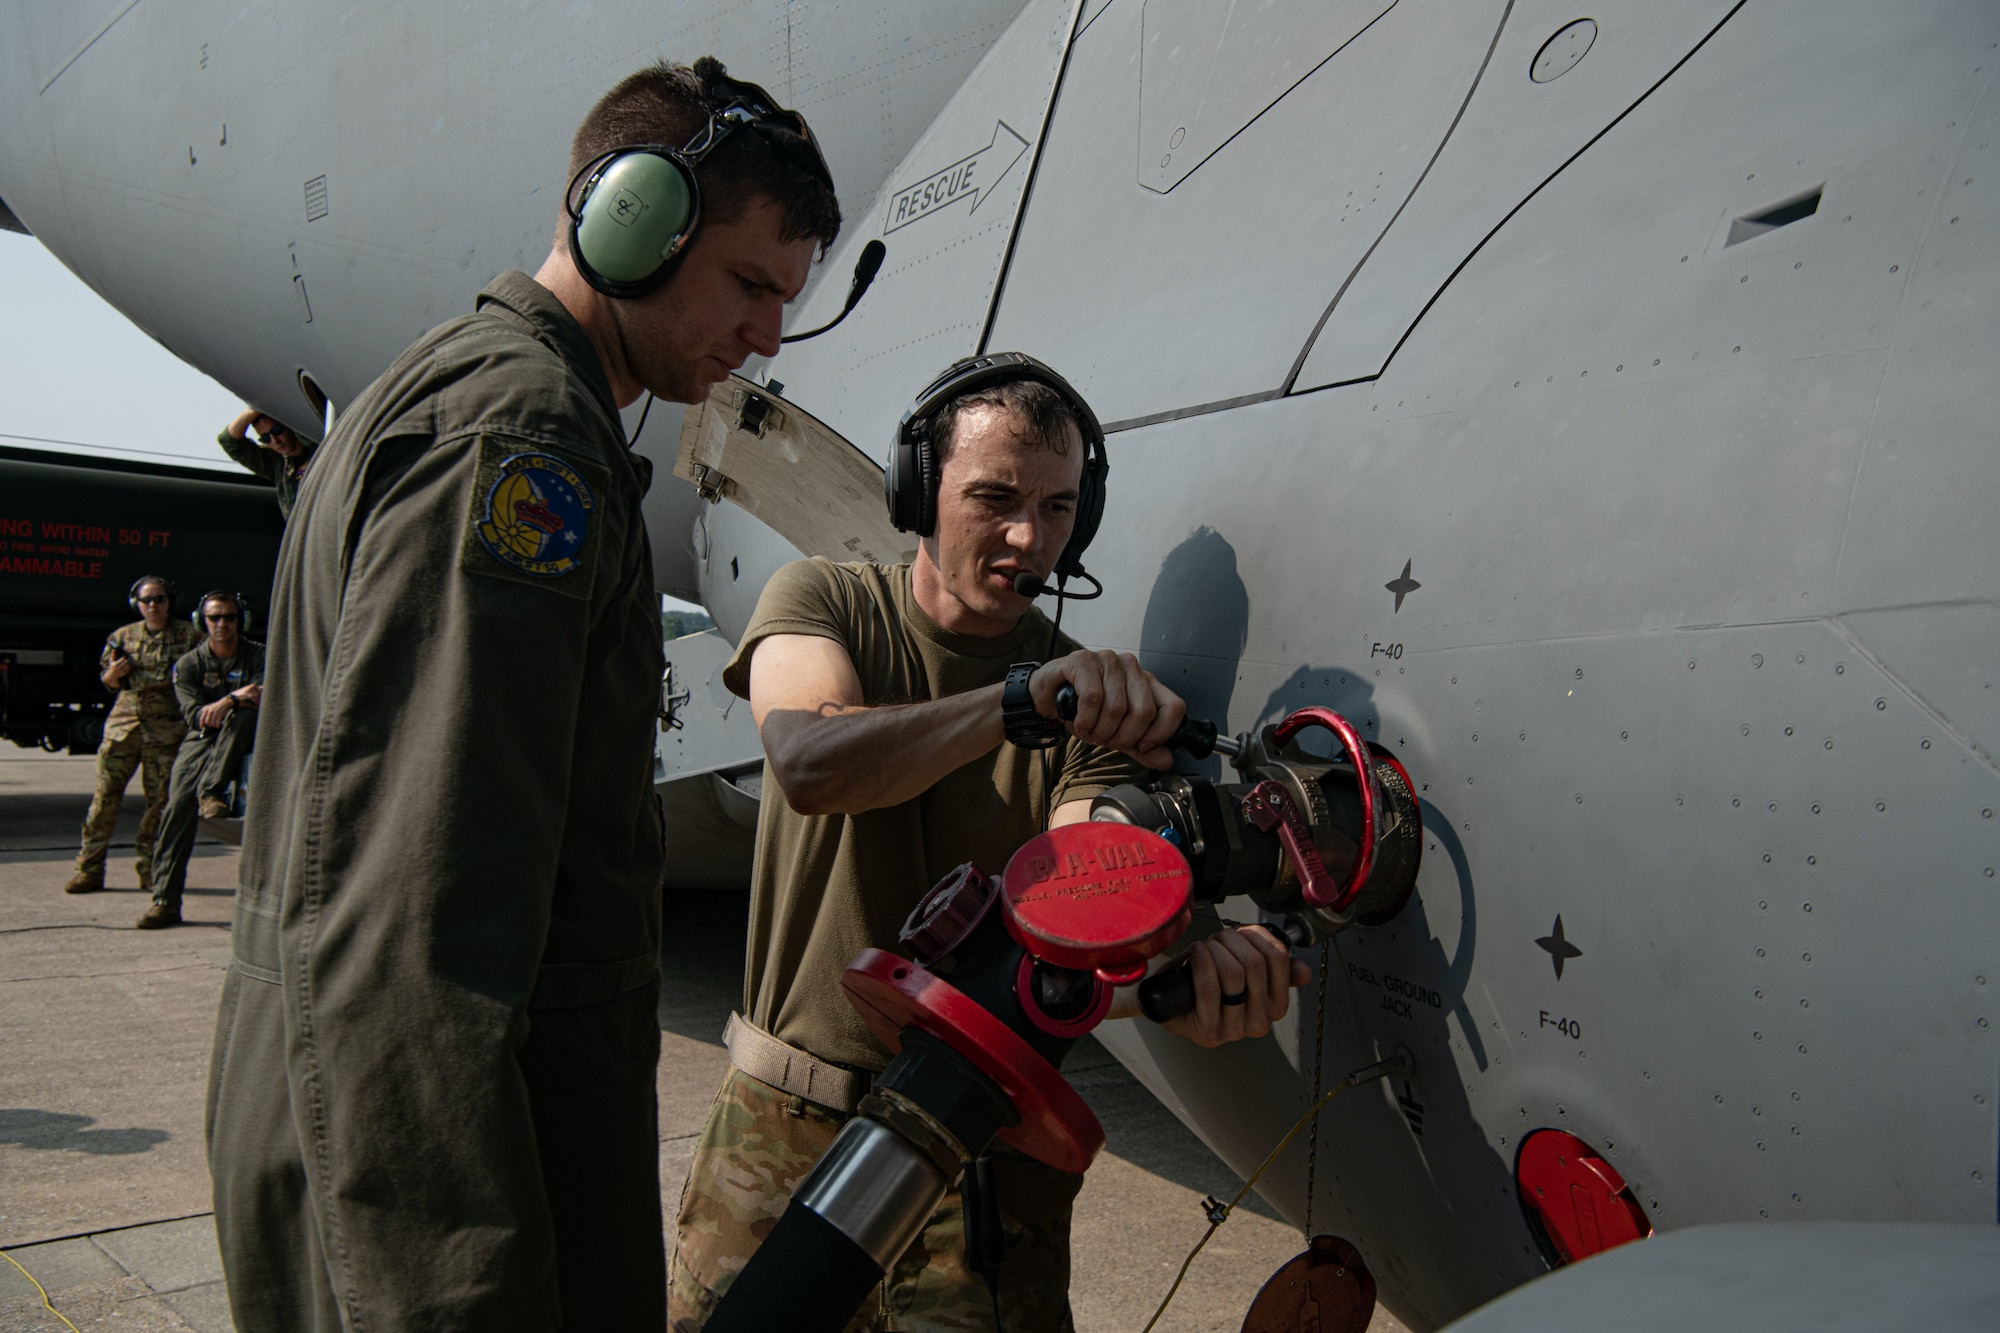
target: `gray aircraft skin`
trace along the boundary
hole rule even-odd
[[[1247,1174],[1306,1106],[1309,1090],[1406,1046],[1415,1075],[1348,1094],[1321,1115],[1310,1198],[1304,1136],[1259,1187],[1285,1216],[1358,1245],[1389,1308],[1415,1329],[1435,1328],[1547,1271],[1514,1180],[1524,1135],[1566,1129],[1604,1155],[1661,1233],[1721,1222],[1996,1223],[2000,933],[2000,521],[1992,461],[2000,337],[2000,8],[1972,1],[1614,0],[1582,12],[1537,0],[1039,0],[837,8],[779,4],[512,6],[503,14],[364,3],[332,9],[100,0],[15,6],[0,18],[0,200],[63,261],[172,349],[267,409],[308,419],[301,370],[338,404],[503,266],[535,267],[549,242],[566,134],[592,96],[646,55],[715,53],[811,117],[841,183],[849,223],[791,320],[801,330],[833,316],[863,244],[888,245],[882,276],[846,323],[751,373],[880,459],[912,392],[952,359],[981,349],[1032,351],[1074,380],[1109,427],[1110,509],[1088,563],[1107,591],[1064,617],[1085,642],[1131,650],[1202,713],[1242,731],[1322,703],[1392,750],[1419,785],[1427,837],[1417,895],[1392,923],[1336,936],[1325,976],[1270,1039],[1203,1051],[1140,1022],[1108,1025],[1103,1040],[1226,1160]],[[757,756],[745,715],[707,682],[790,544],[736,505],[704,506],[662,466],[652,511],[662,589],[699,596],[721,631],[676,659],[690,730],[662,743],[661,777],[712,780]],[[1617,1320],[1596,1297],[1552,1311],[1549,1328]],[[658,408],[641,447],[667,463],[680,417]],[[1731,1250],[1806,1230],[1749,1226],[1728,1233]]]

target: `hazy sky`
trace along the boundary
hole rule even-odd
[[[214,441],[243,405],[215,381],[153,341],[60,264],[37,240],[0,230],[0,401],[0,444],[118,457],[149,457],[182,465],[237,470]],[[666,597],[668,609],[701,610],[696,606]]]
[[[215,436],[243,406],[214,380],[172,355],[101,299],[31,237],[0,230],[0,289],[5,313],[0,319],[0,443],[112,456],[144,456],[186,465],[237,468],[215,445]]]

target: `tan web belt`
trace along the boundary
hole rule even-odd
[[[830,1062],[780,1040],[737,1013],[732,1013],[725,1027],[724,1042],[734,1066],[752,1078],[835,1111],[851,1115],[872,1084],[873,1074]]]

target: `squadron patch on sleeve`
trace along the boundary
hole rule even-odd
[[[591,595],[601,541],[602,508],[608,477],[592,465],[522,448],[518,442],[483,438],[459,565],[468,572],[508,578],[586,600]]]

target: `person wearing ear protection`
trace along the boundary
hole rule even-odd
[[[218,588],[204,595],[196,605],[193,621],[206,631],[207,638],[175,663],[172,674],[175,695],[188,731],[173,762],[164,817],[154,859],[152,903],[136,922],[137,929],[159,929],[179,925],[189,860],[199,818],[226,818],[225,789],[237,776],[254,738],[265,667],[265,646],[244,636],[252,621],[248,599],[241,593]]]
[[[784,310],[840,227],[835,187],[804,119],[709,59],[644,68],[605,93],[576,129],[550,251],[536,273],[504,272],[477,294],[472,311],[423,335],[347,406],[312,461],[281,548],[266,628],[269,657],[208,1101],[208,1144],[218,1232],[235,1325],[243,1333],[313,1329],[662,1329],[666,1317],[656,1083],[664,828],[651,781],[664,653],[642,504],[652,465],[629,449],[618,412],[644,393],[691,403],[753,355],[776,356]]]
[[[810,559],[783,566],[768,582],[723,681],[750,704],[767,755],[752,885],[745,1012],[732,1016],[725,1037],[732,1064],[695,1150],[678,1223],[668,1312],[673,1333],[698,1330],[889,1058],[840,988],[841,973],[863,947],[901,951],[897,932],[926,890],[966,860],[992,873],[1044,826],[1086,820],[1093,795],[1171,764],[1165,744],[1185,715],[1184,703],[1128,654],[1088,649],[1056,630],[1031,597],[1045,582],[1090,581],[1081,560],[1103,518],[1109,472],[1102,430],[1088,405],[1055,370],[1022,353],[991,353],[959,361],[920,394],[898,430],[885,483],[892,521],[921,538],[914,564],[891,567]],[[953,1189],[851,1328],[1052,1333],[1069,1328],[1069,1216],[1081,1179],[1002,1147],[990,1156],[1005,1253],[997,1273],[970,1269],[963,1192]],[[1308,974],[1267,931],[1227,929],[1193,946],[1198,1007],[1172,1029],[1206,1046],[1265,1033]],[[1058,722],[1055,695],[1068,682],[1080,695],[1075,723]],[[1138,1012],[1129,987],[1112,1016]]]
[[[198,631],[174,614],[176,586],[164,576],[148,573],[134,582],[128,592],[128,604],[142,617],[110,634],[99,659],[101,683],[116,696],[105,722],[103,738],[97,751],[95,792],[84,822],[75,872],[63,889],[70,894],[90,893],[104,888],[106,856],[126,789],[135,772],[140,774],[147,804],[136,835],[136,870],[141,889],[151,889],[155,844],[168,796],[170,770],[186,729],[175,705],[171,680],[172,665],[199,640]]]

